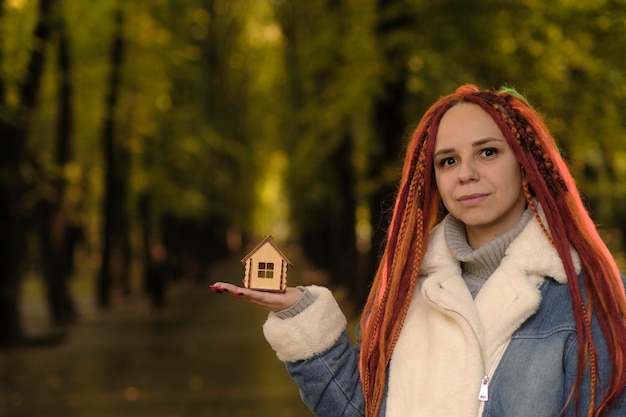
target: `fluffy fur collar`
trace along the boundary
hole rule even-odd
[[[517,239],[512,242],[506,251],[506,257],[514,258],[519,267],[531,274],[551,277],[560,283],[566,283],[567,279],[564,268],[556,250],[545,236],[537,220],[533,217]],[[447,245],[443,231],[446,218],[433,229],[429,242],[429,248],[422,261],[422,275],[428,275],[433,271],[457,262],[453,257]],[[576,252],[572,250],[572,255],[577,272],[580,273],[580,261]]]

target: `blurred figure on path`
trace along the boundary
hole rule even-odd
[[[145,288],[150,298],[152,307],[157,311],[162,310],[165,304],[165,294],[168,277],[168,258],[166,248],[161,244],[156,244],[151,247],[148,265],[145,275]]]

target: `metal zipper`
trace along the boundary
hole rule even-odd
[[[494,362],[488,372],[482,377],[479,391],[478,398],[481,401],[478,414],[479,417],[482,415],[485,404],[488,400],[488,389],[490,380],[495,372],[495,370],[499,364],[502,357],[511,339],[498,348],[497,355]],[[438,301],[434,301],[427,293],[425,297],[433,304],[443,310],[455,313],[469,323],[466,318],[455,310],[446,306]],[[477,335],[474,332],[474,336],[478,339]],[[483,366],[486,365],[483,358]],[[473,328],[470,323],[470,328]]]
[[[485,405],[489,398],[488,388],[492,377],[504,354],[504,353],[510,342],[510,338],[508,341],[499,347],[494,361],[489,370],[483,377],[481,380],[478,398],[481,402],[479,409],[478,416],[481,416],[484,410]]]

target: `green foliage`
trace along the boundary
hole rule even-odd
[[[289,214],[294,233],[321,220],[310,213],[340,213],[344,204],[339,170],[331,162],[346,143],[350,145],[351,176],[360,220],[372,217],[363,208],[380,190],[396,183],[400,155],[394,160],[378,159],[390,142],[399,150],[406,136],[380,137],[380,120],[374,119],[375,107],[389,97],[392,83],[405,79],[397,131],[407,132],[433,100],[466,82],[493,89],[505,85],[517,87],[545,114],[549,125],[559,141],[599,222],[608,228],[626,230],[621,214],[626,204],[626,146],[623,108],[626,104],[625,58],[626,42],[626,3],[619,1],[458,0],[338,1],[166,0],[135,2],[64,0],[60,9],[69,33],[73,65],[74,119],[73,161],[69,167],[54,167],[52,155],[59,80],[54,46],[50,45],[39,105],[28,142],[48,179],[59,175],[72,180],[70,200],[89,218],[98,218],[103,187],[100,136],[114,8],[121,3],[127,17],[121,100],[116,111],[118,145],[129,157],[130,210],[140,195],[151,194],[157,213],[198,219],[215,216],[227,219],[230,226],[253,234],[267,228],[265,222],[285,223]],[[35,0],[6,1],[0,18],[1,72],[6,113],[14,104],[32,42]],[[272,213],[272,201],[281,201],[281,210]]]

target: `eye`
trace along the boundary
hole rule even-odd
[[[446,157],[442,158],[437,161],[437,165],[440,167],[444,167],[453,165],[456,163],[456,159],[452,157]]]
[[[483,148],[480,153],[484,156],[488,158],[490,158],[495,157],[498,153],[498,149],[494,148]]]

